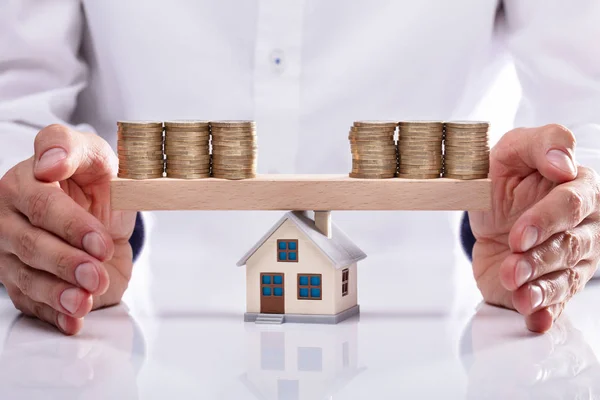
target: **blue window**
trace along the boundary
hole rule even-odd
[[[283,286],[284,282],[283,274],[279,273],[263,273],[260,278],[261,286],[261,294],[266,297],[273,296],[282,297],[284,294],[284,290]]]
[[[278,239],[277,242],[277,253],[278,251],[277,258],[278,262],[298,262],[298,241],[294,239]]]
[[[320,274],[298,274],[298,299],[309,300],[322,300],[322,280]]]

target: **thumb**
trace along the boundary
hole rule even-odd
[[[492,179],[496,177],[508,177],[515,176],[524,177],[536,171],[549,180],[556,183],[561,183],[573,180],[577,175],[577,168],[574,160],[575,140],[573,133],[563,126],[554,124],[534,128],[519,128],[506,133],[493,148],[490,154],[490,175]]]
[[[114,153],[106,141],[94,134],[75,131],[63,125],[49,125],[38,133],[35,139],[34,174],[39,181],[56,182],[72,178],[78,185],[82,186],[104,180],[109,180],[117,170],[117,160]]]

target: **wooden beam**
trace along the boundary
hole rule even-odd
[[[145,211],[156,210],[489,210],[491,206],[491,181],[487,179],[469,180],[441,179],[356,179],[343,175],[260,175],[253,179],[239,180],[228,180],[211,178],[190,180],[166,178],[144,180],[114,179],[111,184],[111,205],[113,209]]]

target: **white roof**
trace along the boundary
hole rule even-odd
[[[242,267],[255,252],[286,220],[292,221],[321,251],[332,263],[336,269],[342,268],[366,258],[366,254],[356,245],[352,242],[349,238],[336,224],[332,222],[331,239],[324,235],[316,228],[314,220],[308,217],[304,211],[292,211],[287,213],[279,220],[272,227],[242,258],[236,265]]]

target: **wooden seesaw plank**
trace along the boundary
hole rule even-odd
[[[260,175],[255,178],[243,180],[228,180],[211,178],[190,180],[166,178],[143,180],[134,180],[115,178],[111,183],[111,205],[113,209],[145,211],[156,210],[469,210],[489,210],[491,206],[491,181],[487,179],[472,180],[438,179],[356,179],[343,175]]]

